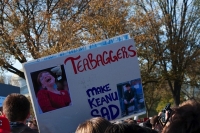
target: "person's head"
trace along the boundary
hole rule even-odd
[[[126,85],[125,85],[127,90],[130,90],[131,86],[128,82]]]
[[[101,117],[96,117],[91,119],[90,119],[84,122],[77,127],[76,132],[77,133],[103,133],[106,129],[107,127],[111,125],[111,123],[107,120]]]
[[[54,76],[52,76],[50,72],[46,71],[43,71],[39,73],[37,79],[38,84],[41,85],[42,88],[47,88],[54,85],[55,84],[55,80]]]
[[[163,132],[164,133],[200,133],[200,112],[199,114],[200,107],[200,103],[197,102],[193,100],[190,100],[185,102],[178,107],[173,109],[173,114],[166,126],[164,127]]]
[[[106,129],[105,133],[157,133],[157,132],[151,129],[139,126],[140,125],[132,124],[124,123],[120,123],[118,124],[113,124]]]
[[[30,110],[30,103],[28,99],[23,95],[15,93],[11,93],[13,94],[8,95],[3,103],[3,113],[9,121],[14,122],[24,122],[27,118],[29,116]]]

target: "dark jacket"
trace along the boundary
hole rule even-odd
[[[135,97],[135,94],[133,90],[131,88],[130,91],[126,90],[124,94],[124,99],[128,101],[128,102],[133,98]]]
[[[24,124],[23,123],[11,122],[10,121],[11,133],[38,133],[38,132],[30,128]]]

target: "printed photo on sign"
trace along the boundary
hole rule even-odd
[[[31,76],[34,88],[35,95],[37,99],[39,110],[40,113],[44,113],[46,112],[55,110],[61,108],[71,105],[71,100],[68,86],[67,79],[65,73],[63,64],[59,66],[57,66],[49,68],[34,72],[31,73]]]
[[[143,91],[141,83],[141,78],[132,80],[117,84],[117,89],[118,91],[121,110],[122,113],[121,114],[122,117],[139,113],[145,111],[145,107]]]

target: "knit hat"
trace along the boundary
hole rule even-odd
[[[0,116],[0,133],[10,133],[10,126],[9,122],[7,118],[3,116]]]

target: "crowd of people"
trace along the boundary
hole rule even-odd
[[[110,122],[103,118],[97,117],[99,118],[93,118],[79,125],[77,129],[76,128],[76,133],[200,133],[200,112],[199,114],[200,107],[200,103],[194,100],[189,100],[187,101],[182,103],[179,107],[173,108],[172,108],[170,114],[167,110],[164,114],[165,121],[161,121],[162,115],[161,111],[158,115],[156,115],[142,123],[138,124],[137,121],[136,121],[132,119],[128,119],[122,122],[122,121],[114,123],[110,123]]]
[[[97,117],[87,120],[79,125],[74,133],[200,133],[200,112],[199,114],[200,107],[200,103],[194,100],[189,100],[184,102],[178,107],[173,108],[170,110],[170,114],[167,110],[164,115],[164,120],[161,121],[161,117],[162,113],[160,113],[140,124],[135,120],[131,118],[121,121],[123,120],[111,122],[101,117]],[[31,121],[27,121],[27,118],[29,118],[30,112],[30,103],[28,99],[23,95],[14,93],[7,96],[3,104],[2,112],[0,115],[0,133],[39,133],[36,120],[34,119]]]

